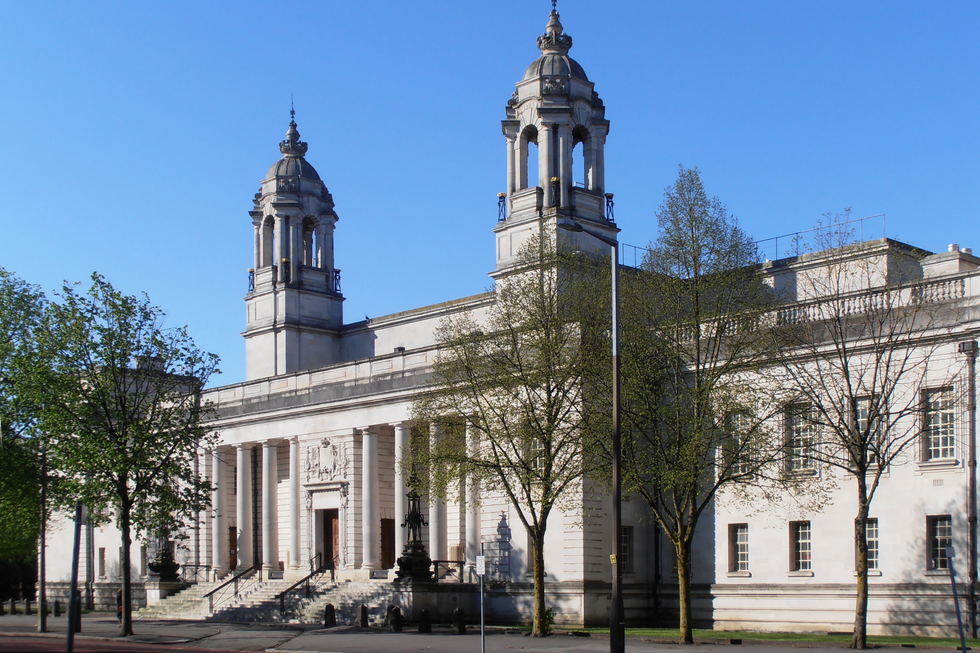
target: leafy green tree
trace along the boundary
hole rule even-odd
[[[527,533],[532,546],[534,610],[533,636],[547,635],[544,577],[545,568],[544,543],[550,516],[554,510],[581,504],[583,478],[603,460],[587,454],[588,440],[584,425],[585,400],[582,380],[586,359],[581,347],[581,327],[571,312],[574,306],[565,288],[561,256],[548,237],[533,238],[521,253],[515,273],[497,282],[494,301],[483,316],[468,312],[449,314],[436,332],[440,353],[433,369],[433,391],[420,396],[414,403],[414,415],[419,422],[440,424],[444,437],[436,440],[430,452],[413,449],[417,461],[431,468],[429,491],[443,497],[468,476],[480,487],[480,494],[501,493],[507,497]]]
[[[121,533],[122,557],[123,615],[119,636],[132,634],[131,585],[131,546],[134,532],[141,537],[164,536],[176,531],[196,512],[206,509],[212,486],[195,472],[199,452],[216,444],[216,436],[205,424],[213,415],[212,406],[201,398],[200,390],[217,367],[217,356],[198,350],[185,328],[164,328],[164,311],[150,303],[148,296],[125,296],[98,274],[93,274],[90,288],[85,294],[67,283],[51,308],[51,326],[46,344],[51,353],[51,370],[44,384],[44,427],[50,432],[50,447],[63,477],[63,496],[80,498],[96,520],[114,519]]]
[[[722,490],[740,485],[761,487],[781,480],[774,462],[784,454],[780,440],[769,426],[773,408],[759,393],[756,372],[769,361],[764,316],[772,307],[772,294],[760,276],[755,246],[717,197],[708,198],[697,169],[680,168],[677,180],[666,191],[658,212],[659,234],[636,273],[624,275],[622,304],[622,391],[624,492],[644,500],[674,549],[678,576],[680,641],[693,643],[691,613],[692,544],[701,517]]]
[[[33,380],[44,363],[44,357],[38,346],[45,324],[46,299],[42,291],[0,267],[0,552],[0,556],[12,563],[31,561],[37,556],[41,520],[39,455],[40,451],[36,396],[31,392]]]

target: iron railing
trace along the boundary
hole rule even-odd
[[[300,580],[273,598],[279,602],[280,616],[284,618],[288,609],[292,607],[299,600],[312,598],[320,587],[326,573],[330,572],[331,583],[335,578],[336,564],[339,558],[335,557],[327,564],[321,566],[319,563],[322,558],[322,554],[318,553],[310,559],[310,573]],[[286,599],[291,594],[295,594],[292,598]]]
[[[465,561],[457,560],[432,560],[435,581],[457,582],[461,583],[464,582],[464,569]]]
[[[181,578],[185,584],[196,584],[202,582],[206,582],[217,581],[217,569],[213,569],[211,565],[189,564],[181,564]]]
[[[230,579],[226,581],[213,590],[209,592],[201,598],[208,598],[208,608],[209,614],[213,614],[215,605],[230,599],[231,597],[238,598],[244,585],[243,579],[247,580],[249,576],[261,568],[261,564],[256,564],[236,574]],[[230,592],[228,590],[229,586],[232,588]]]

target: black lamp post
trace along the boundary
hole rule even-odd
[[[396,583],[425,582],[431,581],[432,573],[430,569],[432,562],[426,551],[424,542],[422,538],[422,527],[428,525],[425,521],[421,511],[421,498],[414,488],[417,484],[417,477],[413,474],[409,483],[412,488],[406,495],[408,502],[408,511],[405,516],[405,522],[401,524],[401,528],[407,528],[406,541],[402,554],[397,561],[398,566]]]
[[[610,653],[623,653],[625,649],[625,624],[622,585],[622,566],[619,561],[622,526],[622,507],[621,503],[622,489],[621,462],[622,458],[620,408],[620,358],[619,335],[619,292],[618,241],[603,234],[586,228],[580,223],[569,218],[558,218],[557,226],[562,229],[574,232],[584,232],[610,246],[611,250],[612,302],[612,411],[613,487],[612,508],[613,514],[612,553],[610,557],[612,568],[612,601],[610,615]],[[612,197],[610,193],[607,197],[611,204]]]

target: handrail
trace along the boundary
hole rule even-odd
[[[238,596],[238,581],[243,577],[261,568],[261,564],[258,563],[238,573],[231,578],[203,596],[202,598],[208,598],[209,613],[213,613],[214,595],[219,591],[231,584],[234,583],[235,587],[235,595]]]
[[[455,572],[459,583],[464,582],[463,571],[466,560],[432,560],[435,581],[439,582],[441,578],[445,578]],[[445,569],[445,573],[440,577],[439,572],[441,568]]]
[[[289,593],[297,588],[301,585],[306,585],[306,598],[310,598],[312,593],[312,589],[310,585],[310,580],[315,576],[323,574],[327,570],[328,565],[317,566],[314,570],[314,560],[319,560],[322,554],[318,553],[310,558],[311,572],[302,579],[275,596],[274,600],[278,599],[280,606],[280,616],[285,618],[285,596]],[[333,571],[335,568],[335,562],[338,558],[334,556],[329,567]]]

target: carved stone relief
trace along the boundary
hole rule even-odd
[[[306,451],[305,468],[307,482],[342,480],[347,478],[350,460],[344,443],[334,443],[328,438],[323,438],[319,444],[307,447]]]

